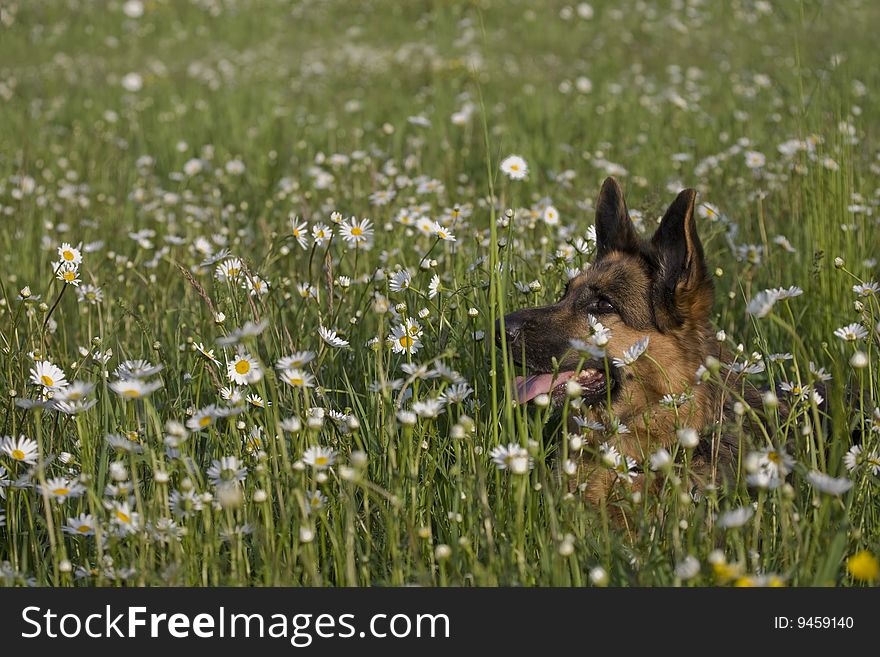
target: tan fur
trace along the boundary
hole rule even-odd
[[[516,358],[518,348],[527,366],[545,371],[549,362],[558,362],[562,369],[575,367],[577,359],[567,346],[571,339],[587,339],[590,335],[589,313],[583,309],[597,298],[613,298],[614,309],[598,318],[612,335],[605,348],[609,359],[622,357],[625,350],[647,335],[649,342],[648,351],[621,372],[610,409],[598,399],[581,409],[583,414],[607,427],[612,417],[627,425],[629,433],[611,434],[596,431],[586,434],[595,449],[604,441],[642,465],[661,446],[672,451],[679,428],[693,428],[701,435],[701,444],[691,455],[689,485],[705,486],[734,475],[741,436],[726,433],[725,420],[731,419],[734,398],[724,390],[738,389],[749,405],[760,408],[760,395],[756,390],[732,377],[725,387],[706,382],[696,386],[695,373],[710,355],[725,363],[730,356],[719,348],[710,319],[713,302],[712,283],[707,274],[694,217],[695,192],[687,189],[677,197],[651,241],[637,236],[629,220],[620,188],[611,178],[604,185],[597,204],[598,257],[596,263],[570,282],[565,298],[548,307],[522,310],[507,317],[517,328],[506,337]],[[572,482],[590,502],[614,501],[620,477],[591,458],[586,456]],[[675,410],[658,403],[667,393],[676,396],[688,392],[691,398]],[[643,475],[632,486],[643,487]]]

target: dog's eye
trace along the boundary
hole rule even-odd
[[[596,310],[600,313],[609,313],[614,312],[614,306],[609,300],[604,298],[600,298],[595,302],[595,306]]]

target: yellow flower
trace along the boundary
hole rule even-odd
[[[712,563],[712,569],[718,583],[723,584],[727,583],[740,577],[742,569],[738,563],[731,564],[724,562]],[[745,583],[741,583],[740,585],[745,585]]]
[[[866,550],[861,550],[848,558],[847,563],[847,569],[854,579],[865,582],[872,582],[877,580],[880,575],[880,564],[875,556]]]

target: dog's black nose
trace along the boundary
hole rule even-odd
[[[504,331],[509,344],[516,341],[522,329],[522,322],[515,313],[505,316],[504,321]],[[496,343],[499,347],[503,338],[501,327],[501,319],[495,321],[495,329]]]

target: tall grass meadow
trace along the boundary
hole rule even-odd
[[[880,361],[878,71],[874,54],[880,5],[864,0],[669,2],[389,1],[12,0],[0,11],[0,584],[68,586],[360,586],[373,585],[542,586],[869,585],[877,582],[880,547]],[[767,418],[765,432],[744,437],[740,478],[699,491],[687,488],[688,443],[622,467],[622,476],[657,481],[656,494],[625,493],[614,509],[585,502],[570,462],[597,457],[598,427],[575,432],[549,408],[514,402],[511,354],[495,347],[495,320],[516,308],[552,303],[595,255],[594,204],[600,183],[609,174],[622,181],[635,225],[647,235],[679,189],[698,189],[698,227],[714,280],[716,336],[755,386],[778,387],[756,411],[740,405],[729,421],[743,429],[751,412]],[[724,370],[708,362],[691,385],[724,381]],[[786,420],[773,420],[780,402],[796,409]]]

